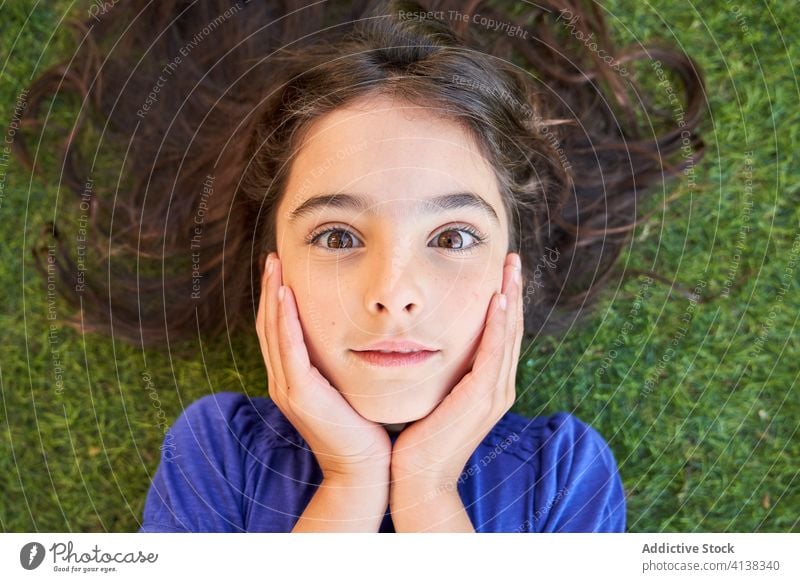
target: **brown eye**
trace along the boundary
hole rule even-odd
[[[353,248],[353,239],[349,232],[339,230],[331,231],[331,235],[327,239],[329,248]]]
[[[307,238],[306,243],[312,246],[317,246],[322,249],[331,252],[337,252],[338,250],[355,248],[359,245],[353,244],[356,239],[352,233],[346,229],[335,227],[331,227],[320,232],[314,233]],[[321,239],[323,239],[321,244],[316,243]]]
[[[464,246],[463,238],[458,230],[452,229],[443,232],[438,237],[438,242],[442,244],[447,248],[460,249]]]
[[[441,248],[453,253],[467,253],[484,243],[484,237],[471,227],[464,225],[456,228],[449,228],[439,233],[435,238],[434,246]],[[473,240],[470,244],[469,239]],[[464,240],[466,235],[467,241]]]

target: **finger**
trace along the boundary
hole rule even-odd
[[[269,358],[275,380],[275,392],[278,396],[279,404],[285,401],[286,382],[283,365],[280,356],[278,344],[279,340],[279,332],[277,323],[278,307],[277,291],[281,284],[282,278],[282,270],[280,261],[275,253],[270,254],[273,265],[272,272],[267,281],[266,290],[266,333]]]
[[[509,253],[504,271],[504,284],[503,291],[507,298],[508,303],[505,320],[504,336],[501,368],[494,380],[493,403],[493,410],[497,413],[503,414],[507,409],[509,378],[513,364],[514,342],[517,324],[517,313],[519,306],[520,281],[514,276],[519,273],[516,260],[519,256],[514,253]]]
[[[493,397],[491,391],[487,391],[487,386],[494,388],[500,376],[502,367],[506,341],[506,318],[507,310],[501,309],[500,304],[503,293],[495,293],[490,303],[489,316],[487,320],[482,338],[476,354],[475,362],[469,376],[470,380],[464,387],[467,396],[472,402],[472,406],[481,414],[491,406]]]
[[[283,300],[279,300],[277,320],[279,335],[278,347],[281,360],[285,365],[284,370],[286,380],[289,387],[300,385],[301,380],[305,380],[310,371],[311,365],[303,337],[302,328],[299,321],[296,303],[292,289],[287,286],[282,286]]]
[[[287,389],[291,397],[292,402],[303,406],[306,414],[321,418],[330,413],[333,407],[344,401],[343,397],[328,382],[311,363],[304,337],[295,296],[290,286],[283,286],[284,292],[283,300],[279,301],[277,318],[278,334],[278,349],[285,377]],[[311,386],[315,386],[313,392],[307,389]]]
[[[314,417],[318,416],[311,410],[310,403],[305,401],[303,388],[311,383],[308,374],[310,366],[298,318],[294,308],[290,314],[290,307],[295,308],[291,287],[280,285],[276,294],[276,307],[275,318],[277,359],[281,362],[284,378],[284,384],[287,412],[299,423],[298,427],[305,425],[301,420],[307,416]]]
[[[266,267],[261,274],[261,288],[256,323],[256,328],[261,351],[267,371],[268,381],[268,388],[270,397],[274,398],[275,380],[274,370],[273,372],[268,346],[267,329],[267,281],[268,273]]]
[[[265,361],[267,360],[265,330],[265,302],[266,280],[266,268],[261,275],[261,283],[259,297],[259,302],[257,310],[256,325],[256,329],[262,351]]]
[[[517,304],[515,308],[516,314],[516,318],[512,340],[513,344],[513,348],[508,377],[508,391],[506,395],[506,402],[510,408],[516,400],[516,377],[518,365],[522,338],[524,333],[524,305],[523,296],[524,283],[520,270],[520,281],[518,285],[519,289],[515,293],[517,300]]]

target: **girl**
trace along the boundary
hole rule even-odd
[[[128,135],[132,183],[114,210],[126,221],[112,242],[116,253],[171,263],[164,273],[117,274],[106,289],[101,280],[82,281],[83,329],[109,330],[112,311],[115,333],[149,344],[254,323],[266,366],[269,398],[222,391],[202,398],[187,407],[167,433],[139,531],[388,531],[571,532],[625,531],[625,498],[614,455],[598,432],[566,412],[531,419],[511,412],[522,338],[570,325],[611,278],[611,269],[637,220],[638,195],[665,175],[678,173],[703,152],[696,133],[703,83],[690,58],[663,48],[615,50],[598,7],[554,2],[522,7],[513,15],[480,2],[287,3],[209,3],[183,8],[166,1],[148,10],[139,2],[92,15],[81,76],[56,68],[34,84],[33,103],[65,78],[108,117],[111,130]],[[679,73],[686,98],[680,119],[656,106],[633,78],[633,62],[646,56]],[[67,143],[65,167],[72,186],[80,191],[79,162]],[[92,224],[111,219],[103,197],[92,195]],[[74,270],[65,252],[59,264],[66,283]],[[679,155],[682,135],[688,135],[694,159]],[[116,47],[100,65],[105,40],[114,39]],[[120,24],[158,38],[145,43]],[[111,100],[108,87],[125,88],[125,98]],[[142,58],[132,72],[130,53]]]

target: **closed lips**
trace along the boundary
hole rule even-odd
[[[374,350],[354,351],[357,356],[375,366],[387,367],[394,366],[405,366],[421,364],[435,357],[439,350],[412,350],[408,351],[386,350]]]
[[[422,351],[431,351],[429,350],[397,350],[391,351],[393,350],[364,350],[367,351],[371,351],[381,353],[416,353]]]
[[[408,340],[387,340],[373,343],[370,347],[354,350],[355,351],[367,351],[385,353],[414,353],[422,351],[439,351],[419,342]]]

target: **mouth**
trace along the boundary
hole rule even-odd
[[[436,355],[440,350],[431,351],[429,350],[407,351],[370,350],[364,351],[350,350],[363,361],[373,366],[382,367],[411,366],[422,364]]]

